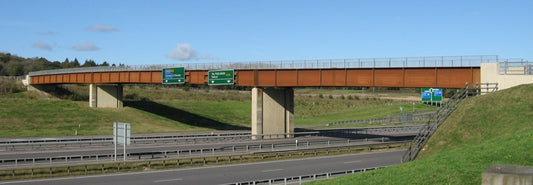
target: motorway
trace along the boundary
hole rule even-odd
[[[185,157],[209,155],[220,155],[234,153],[246,153],[289,150],[333,147],[344,146],[361,146],[373,144],[388,143],[396,141],[401,141],[402,139],[389,140],[389,138],[382,138],[351,140],[321,137],[313,137],[309,138],[298,138],[298,147],[295,146],[295,139],[269,140],[250,142],[220,143],[211,143],[180,146],[170,145],[133,147],[128,150],[129,156],[129,160],[152,158],[166,158],[171,156],[176,157]],[[114,152],[113,149],[107,148],[99,148],[80,150],[67,150],[45,151],[41,152],[37,151],[11,152],[0,153],[0,168],[7,168],[16,165],[41,165],[72,162],[88,162],[97,160],[96,155],[100,156],[100,160],[111,160]],[[123,154],[122,147],[118,148],[119,154]],[[18,159],[17,163],[9,159]],[[54,162],[50,161],[52,156]]]
[[[198,184],[223,184],[284,177],[290,177],[337,171],[376,167],[393,165],[400,163],[400,158],[406,150],[396,150],[392,151],[376,152],[357,154],[300,159],[253,163],[221,166],[216,166],[184,169],[180,169],[126,173],[104,175],[84,176],[44,179],[12,181],[0,182],[0,185],[7,184],[13,185],[20,184],[43,185],[69,185],[73,184],[82,185],[136,185],[155,184],[159,185],[174,184],[185,184],[189,185]]]
[[[250,136],[233,135],[231,136],[207,136],[195,137],[195,135],[189,136],[179,136],[180,139],[174,138],[170,136],[156,136],[147,143],[141,142],[135,142],[132,146],[128,147],[128,158],[140,160],[150,158],[164,158],[172,156],[175,157],[187,157],[202,155],[216,155],[232,153],[249,153],[265,151],[281,151],[286,150],[320,148],[340,146],[350,146],[381,143],[410,139],[418,130],[419,126],[401,126],[397,127],[385,127],[329,130],[325,131],[319,131],[321,136],[303,136],[292,138],[280,139],[250,140]],[[89,146],[75,143],[87,141],[70,141],[73,139],[65,138],[66,142],[57,142],[49,147],[42,148],[35,145],[41,145],[41,143],[16,143],[12,144],[4,143],[6,149],[0,152],[0,168],[8,168],[20,165],[50,165],[58,163],[85,162],[104,160],[111,160],[114,153],[113,149],[113,145],[105,144],[106,145],[95,144]],[[15,150],[9,150],[10,145],[21,145]],[[118,147],[118,154],[122,155],[122,147]],[[42,141],[38,139],[34,142]]]

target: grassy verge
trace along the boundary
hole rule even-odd
[[[217,130],[249,130],[251,111],[250,95],[248,91],[196,89],[185,90],[173,88],[162,88],[158,86],[132,86],[124,87],[124,109],[99,109],[89,108],[87,101],[72,101],[40,96],[36,93],[30,92],[17,93],[6,95],[0,97],[0,137],[74,136],[76,132],[79,135],[109,135],[112,131],[112,122],[126,122],[131,123],[133,133],[175,132],[182,131]],[[360,98],[355,95],[351,96],[322,96],[296,95],[295,100],[295,125],[322,124],[338,121],[378,118],[400,113],[399,107],[403,106],[405,112],[412,111],[412,104],[403,101],[383,100],[376,98]],[[67,85],[61,87],[61,93],[60,97],[77,100],[87,96],[87,87],[82,85]],[[434,109],[431,105],[415,104],[415,111]]]
[[[465,100],[459,107],[443,124],[430,140],[421,153],[418,159],[411,162],[370,172],[347,176],[331,180],[314,182],[310,184],[481,184],[481,173],[494,164],[533,165],[533,125],[531,121],[533,117],[533,97],[528,95],[533,91],[533,85],[523,85],[514,88],[483,96],[476,97]]]

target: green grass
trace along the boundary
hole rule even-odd
[[[318,181],[310,184],[481,184],[481,174],[493,164],[533,165],[533,110],[533,97],[529,95],[533,92],[533,85],[524,85],[510,89],[496,92],[488,95],[471,98],[464,101],[459,107],[443,124],[430,140],[417,159],[411,162],[370,172],[337,178],[332,180]]]
[[[43,96],[33,92],[16,93],[0,96],[0,137],[68,136],[73,136],[77,130],[78,135],[111,135],[113,122],[123,122],[132,123],[132,133],[143,133],[218,130],[249,130],[251,117],[250,91],[246,91],[197,89],[184,90],[173,88],[163,88],[156,86],[131,85],[124,88],[124,109],[101,109],[89,108],[87,101],[75,101],[65,100]],[[325,95],[321,98],[314,94],[314,96],[304,95],[295,95],[295,125],[323,124],[340,121],[386,117],[400,112],[399,107],[403,105],[405,113],[412,111],[412,104],[403,101],[383,100],[376,98],[360,98],[355,95],[330,97]],[[87,97],[87,87],[83,85],[63,85],[60,91],[60,97],[77,99]],[[419,111],[435,108],[417,103],[414,110]],[[309,88],[307,93],[312,93]]]

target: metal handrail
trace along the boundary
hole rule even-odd
[[[500,58],[496,55],[471,55],[467,56],[439,56],[417,57],[371,58],[343,59],[296,60],[264,61],[235,62],[215,63],[200,63],[166,64],[144,65],[112,66],[106,66],[62,69],[30,72],[28,76],[34,76],[54,74],[82,73],[87,72],[104,72],[127,71],[156,71],[172,67],[183,67],[189,70],[204,70],[227,69],[312,69],[335,68],[395,68],[418,67],[466,67],[479,66],[483,63],[494,62],[498,62]]]
[[[407,162],[415,159],[418,154],[422,148],[426,144],[429,139],[438,128],[452,112],[456,109],[458,105],[462,100],[470,95],[469,88],[469,84],[467,83],[458,93],[454,95],[445,103],[443,107],[440,107],[437,111],[428,121],[425,128],[419,130],[419,134],[415,138],[410,144],[406,152],[402,157],[402,162]]]
[[[533,62],[526,61],[520,60],[522,61],[511,61],[505,60],[507,61],[499,62],[499,74],[502,75],[533,75]]]

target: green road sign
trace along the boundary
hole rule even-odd
[[[443,91],[441,88],[421,88],[421,97],[423,102],[438,102],[442,101]]]
[[[209,71],[208,74],[208,85],[233,85],[234,83],[234,70],[219,70],[217,71]]]
[[[184,84],[185,82],[185,71],[184,67],[180,67],[176,68],[164,68],[162,71],[162,84]]]

